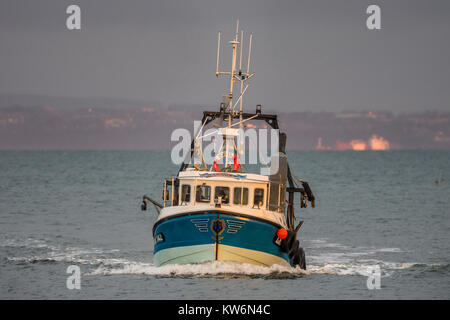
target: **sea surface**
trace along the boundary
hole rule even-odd
[[[296,209],[297,221],[305,220],[301,232],[301,244],[306,251],[307,271],[278,266],[266,267],[220,262],[192,265],[153,266],[152,228],[157,216],[150,203],[146,212],[139,210],[143,193],[160,200],[163,179],[177,173],[178,167],[170,162],[170,151],[0,151],[0,299],[450,299],[450,152],[442,151],[336,152],[328,151],[288,152],[292,172],[298,177],[308,181],[316,197],[316,208]],[[81,289],[67,289],[67,268],[72,265],[79,266],[81,273]],[[376,286],[373,270],[381,272],[378,290]]]

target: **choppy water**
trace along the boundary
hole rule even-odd
[[[36,298],[203,299],[436,299],[450,299],[450,152],[413,151],[397,152],[290,152],[288,156],[294,174],[310,182],[317,199],[316,208],[297,209],[297,218],[305,220],[301,235],[306,253],[308,270],[304,271],[280,266],[266,267],[219,262],[197,265],[155,267],[152,263],[152,226],[157,215],[152,211],[140,212],[139,205],[142,194],[160,198],[162,179],[176,173],[178,166],[170,165],[170,152],[66,152],[62,151],[22,152],[0,151],[0,299]],[[68,290],[66,285],[68,265],[78,265],[81,269],[81,290]],[[367,290],[368,267],[379,266],[381,271],[381,290]]]

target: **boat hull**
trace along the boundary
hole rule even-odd
[[[276,264],[288,266],[292,264],[287,253],[281,252],[279,246],[274,242],[276,233],[281,226],[269,221],[227,212],[213,211],[188,213],[167,218],[155,224],[153,234],[155,239],[154,254],[154,263],[158,266],[169,264],[188,264],[201,263],[209,261],[228,261],[268,266]]]

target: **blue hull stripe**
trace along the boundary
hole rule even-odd
[[[289,262],[288,254],[281,252],[279,248],[273,241],[275,235],[278,229],[273,223],[267,222],[263,222],[261,219],[255,220],[248,218],[241,218],[221,212],[184,216],[178,216],[164,221],[158,224],[154,231],[155,239],[164,239],[155,242],[154,253],[165,249],[179,247],[196,245],[213,244],[217,243],[240,248],[262,252],[280,257]],[[157,236],[162,233],[162,237]]]
[[[155,230],[154,234],[156,239],[158,234],[163,233],[164,241],[155,241],[154,254],[161,250],[175,247],[210,244],[215,244],[216,240],[215,236],[210,228],[211,221],[217,219],[217,214],[203,214],[205,215],[191,216],[185,216],[177,217],[173,219],[167,220],[159,224]]]

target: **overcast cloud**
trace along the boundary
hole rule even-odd
[[[450,110],[450,1],[351,1],[347,0],[311,1],[220,1],[216,0],[154,1],[112,1],[108,0],[82,1],[41,0],[37,1],[0,0],[0,94],[6,95],[37,94],[47,96],[85,98],[90,97],[128,99],[142,101],[158,101],[162,106],[181,105],[216,105],[226,90],[226,79],[216,80],[214,74],[215,68],[217,31],[223,31],[223,41],[233,37],[235,19],[239,18],[244,31],[251,31],[255,35],[251,69],[257,73],[251,81],[246,101],[252,111],[257,102],[268,108],[283,111],[297,111],[388,110],[396,112],[435,110]],[[77,3],[81,8],[81,31],[66,30],[66,6]],[[381,30],[371,31],[366,28],[366,9],[369,4],[378,4],[381,8]],[[231,58],[228,46],[222,46],[222,68],[229,67]]]

